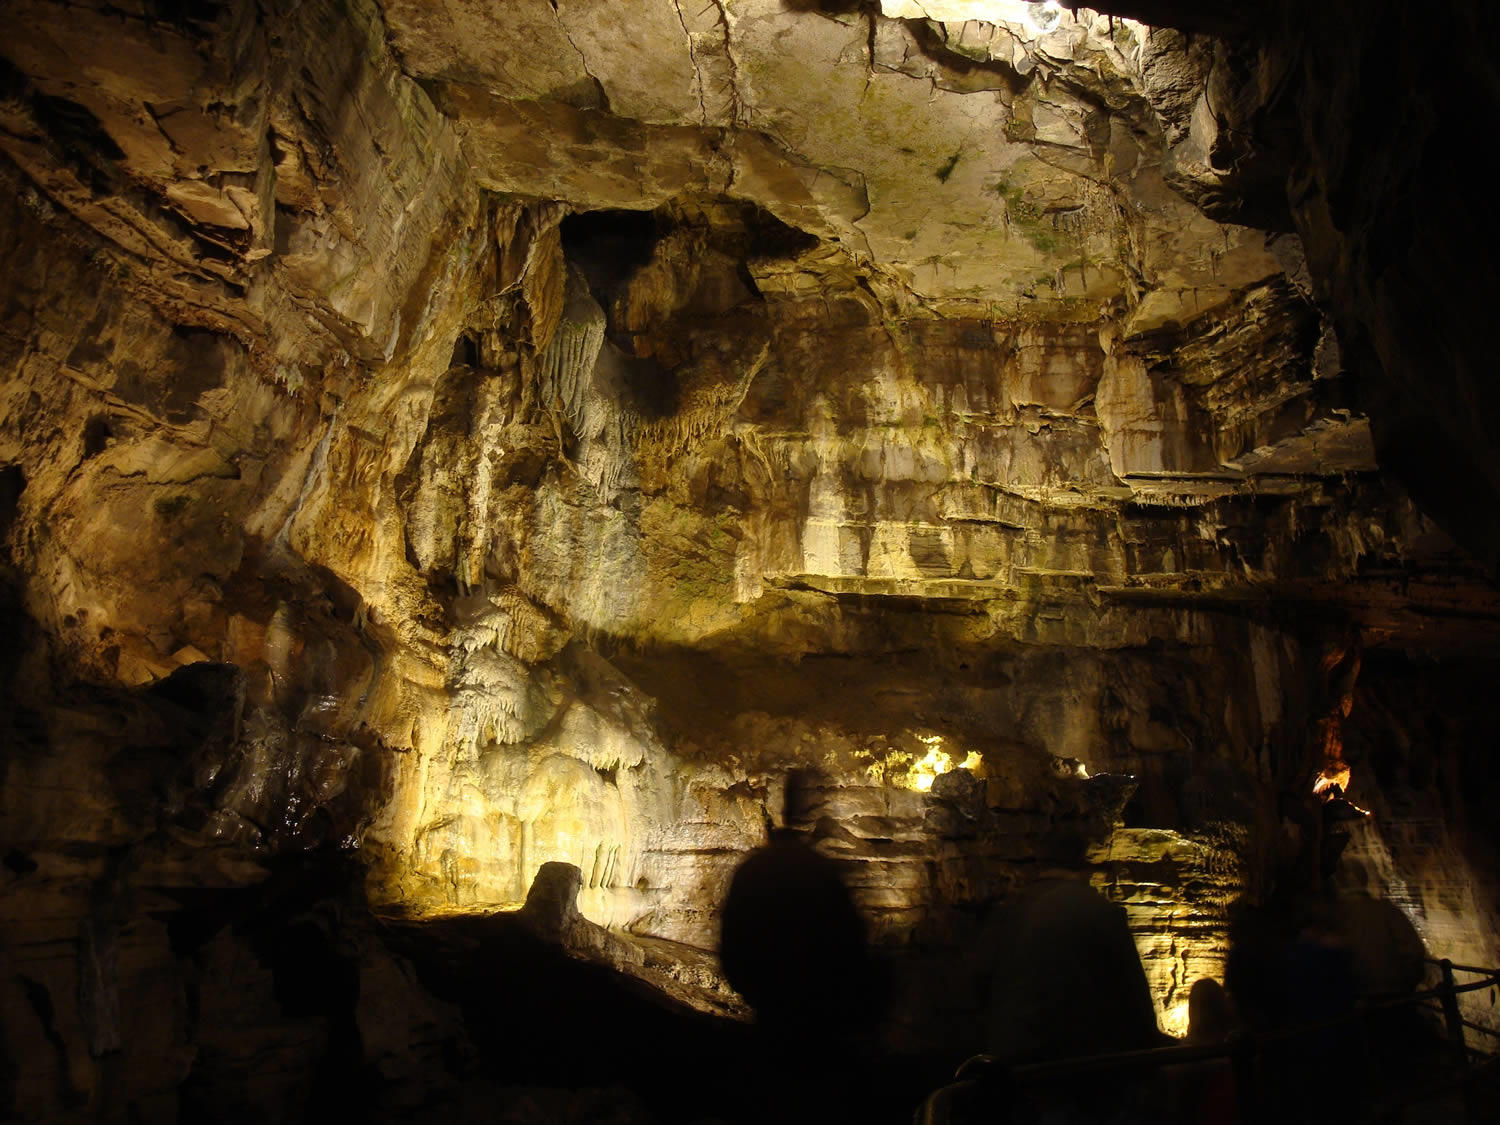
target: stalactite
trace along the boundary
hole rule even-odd
[[[576,433],[585,432],[585,414],[592,377],[605,336],[605,315],[588,290],[587,282],[580,271],[570,266],[568,270],[566,296],[554,336],[539,358],[538,373],[544,402],[559,404]]]

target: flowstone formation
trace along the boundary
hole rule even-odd
[[[14,0],[0,17],[0,498],[7,647],[0,943],[9,1108],[24,1118],[111,1105],[214,1107],[270,1052],[252,1107],[325,1096],[334,1060],[363,1059],[417,1107],[429,1068],[452,1070],[465,1034],[367,916],[390,920],[405,951],[470,916],[520,908],[540,871],[580,873],[570,941],[692,1007],[743,1016],[709,954],[730,874],[778,815],[787,772],[813,770],[816,821],[894,971],[893,1046],[963,1054],[978,1020],[968,962],[986,909],[1049,868],[1071,868],[1126,906],[1165,1030],[1184,1031],[1188,987],[1223,972],[1231,904],[1322,873],[1307,832],[1331,699],[1344,709],[1349,793],[1367,808],[1338,879],[1399,901],[1442,956],[1495,962],[1494,886],[1466,819],[1480,725],[1459,682],[1485,682],[1500,603],[1485,576],[1386,474],[1296,234],[1259,229],[1247,186],[1215,161],[1214,42],[1089,12],[962,22],[951,6],[647,2],[83,4]],[[1324,657],[1353,643],[1367,653],[1365,679],[1332,685]]]

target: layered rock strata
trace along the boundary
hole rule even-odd
[[[576,866],[583,917],[616,933],[612,956],[703,1007],[728,1007],[709,959],[728,876],[774,820],[788,770],[819,770],[819,828],[898,971],[893,1043],[963,1050],[966,971],[951,970],[990,905],[1047,867],[1070,866],[1128,906],[1165,1028],[1180,1032],[1192,980],[1221,973],[1231,900],[1269,894],[1287,842],[1279,802],[1312,786],[1325,644],[1355,627],[1370,648],[1463,662],[1493,645],[1498,599],[1480,571],[1386,475],[1295,237],[1224,221],[1222,184],[1194,147],[1209,62],[1200,43],[1085,13],[1049,28],[810,11],[778,4],[644,5],[627,27],[613,5],[213,4],[165,11],[23,0],[3,16],[0,504],[6,553],[5,957],[13,1106],[22,1114],[235,1088],[258,1052],[329,1058],[347,1028],[325,1012],[283,1020],[274,957],[203,920],[200,895],[246,896],[297,857],[351,856],[374,909],[406,922],[519,907],[545,863]],[[1352,845],[1369,888],[1473,892],[1428,938],[1494,961],[1492,888],[1460,842],[1466,797],[1409,777],[1399,786],[1447,842],[1435,883],[1390,805]],[[388,1043],[392,1074],[461,1037],[383,944],[360,938],[359,972],[386,980],[411,1036]],[[156,988],[197,997],[198,1017],[137,1027]],[[218,984],[240,978],[265,1004],[237,1040]],[[1367,757],[1417,758],[1415,739],[1386,720],[1372,720]],[[119,1052],[170,1060],[130,1087],[109,1086]],[[309,1096],[293,1066],[265,1104]]]

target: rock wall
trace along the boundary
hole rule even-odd
[[[1421,499],[1423,507],[1493,572],[1497,547],[1494,521],[1476,518],[1466,498],[1476,490],[1492,491],[1497,469],[1493,439],[1479,420],[1489,415],[1492,387],[1484,371],[1488,261],[1474,253],[1473,225],[1464,211],[1435,205],[1437,200],[1463,198],[1470,182],[1464,121],[1495,111],[1496,88],[1480,15],[1461,2],[1429,6],[1284,3],[1253,9],[1229,3],[1181,3],[1176,0],[1115,0],[1110,11],[1198,36],[1185,66],[1169,48],[1160,87],[1183,124],[1174,138],[1175,179],[1213,215],[1259,226],[1296,232],[1307,254],[1310,284],[1337,325],[1348,369],[1357,373],[1359,399],[1373,421],[1382,466]],[[1446,50],[1390,53],[1388,44],[1419,42],[1437,37]],[[1397,87],[1412,92],[1393,119],[1382,90]],[[1454,478],[1472,482],[1461,503],[1447,486]]]
[[[1233,899],[1265,897],[1282,877],[1280,803],[1304,798],[1321,760],[1313,723],[1328,710],[1323,653],[1353,626],[1371,649],[1453,660],[1493,643],[1497,599],[1482,574],[1381,471],[1295,238],[1226,222],[1192,130],[1209,61],[1193,42],[1086,15],[1053,29],[807,11],[778,5],[647,6],[628,30],[609,5],[233,4],[138,10],[26,0],[6,8],[0,77],[0,522],[5,623],[0,931],[10,1107],[34,1118],[127,1103],[164,1119],[261,1081],[253,1107],[308,1103],[361,1049],[395,1088],[464,1038],[365,915],[405,919],[405,932],[520,905],[546,862],[577,866],[583,917],[615,932],[612,957],[711,1011],[733,1010],[708,960],[729,875],[777,816],[788,771],[812,769],[820,845],[839,860],[896,977],[892,1044],[963,1052],[977,1033],[971,951],[987,907],[1046,869],[1066,866],[1126,904],[1165,1028],[1182,1031],[1187,987],[1222,971]],[[1440,878],[1422,869],[1400,783],[1356,781],[1380,824],[1350,845],[1360,885],[1420,886],[1431,939],[1493,962],[1494,930],[1464,930],[1484,903],[1448,903],[1469,843],[1444,844]],[[307,986],[276,949],[302,950],[331,983],[300,1009],[282,998]],[[1371,739],[1400,725],[1372,705]]]

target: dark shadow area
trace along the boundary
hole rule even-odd
[[[616,395],[649,422],[671,417],[678,410],[681,393],[677,375],[653,358],[641,358],[629,354],[607,338],[599,354],[594,377],[600,385],[610,388]]]
[[[153,20],[188,29],[205,27],[214,23],[231,7],[220,0],[148,0],[143,6],[149,18]]]
[[[1226,984],[1235,1015],[1247,1030],[1263,1037],[1259,1080],[1247,1094],[1254,1120],[1275,1118],[1307,1123],[1363,1119],[1413,1083],[1431,1084],[1453,1073],[1453,1061],[1434,1018],[1419,1006],[1382,1007],[1382,1003],[1412,994],[1423,982],[1425,950],[1411,923],[1393,903],[1360,895],[1283,897],[1263,907],[1240,906],[1232,916]],[[1336,1082],[1317,1060],[1337,1060]]]
[[[756,1074],[777,1074],[780,1082],[761,1086],[750,1100],[759,1120],[834,1121],[840,1113],[865,1121],[879,1118],[879,1102],[869,1098],[873,1088],[889,1093],[888,1084],[875,1078],[880,1027],[888,996],[888,984],[870,952],[866,923],[846,886],[838,863],[817,851],[816,778],[803,770],[792,770],[786,777],[783,826],[770,829],[768,843],[750,854],[735,871],[723,906],[719,957],[727,980],[753,1007],[756,1021],[749,1054],[736,1062],[737,1082],[754,1091]]]
[[[572,864],[548,863],[539,871],[524,909],[516,913],[386,922],[383,933],[393,948],[414,965],[423,989],[458,1008],[475,1055],[462,1080],[504,1090],[595,1092],[615,1107],[637,1106],[637,1113],[584,1120],[676,1123],[856,1121],[905,1125],[921,1098],[953,1063],[895,1057],[878,1046],[878,1010],[883,994],[862,939],[864,926],[831,862],[800,843],[780,842],[754,854],[728,897],[726,951],[730,972],[762,1006],[755,1025],[698,1012],[608,962],[611,952],[631,945],[580,918],[574,900],[582,877]],[[501,1120],[543,1121],[546,1115],[518,1116]]]
[[[18,513],[20,498],[26,484],[24,472],[19,465],[11,464],[0,467],[0,542],[7,536]]]
[[[996,910],[987,929],[985,944],[992,960],[988,1051],[997,1056],[1018,1063],[1162,1046],[1148,984],[1123,910],[1082,882],[1048,878]]]
[[[499,1084],[570,1088],[622,1086],[638,1093],[655,1113],[667,1120],[691,1120],[707,1106],[725,1106],[724,1061],[744,1052],[745,1028],[674,1005],[612,969],[575,960],[558,946],[536,936],[512,916],[443,919],[394,931],[395,944],[417,964],[422,982],[438,998],[460,1006],[485,1079]]]
[[[198,889],[170,892],[179,905],[166,919],[172,949],[185,969],[187,1022],[200,1046],[178,1093],[180,1120],[245,1124],[264,1120],[267,1112],[290,1113],[288,1120],[318,1120],[330,1115],[378,1120],[380,1077],[368,1064],[356,1018],[360,995],[359,959],[370,925],[360,890],[363,871],[349,856],[330,849],[268,862],[269,876],[256,887],[218,890]],[[222,980],[227,950],[244,951],[235,965],[240,998],[225,992],[237,982]]]
[[[655,213],[650,211],[620,210],[600,210],[570,214],[563,219],[560,227],[565,257],[583,272],[590,290],[601,306],[608,310],[633,275],[650,262],[663,230]]]
[[[987,1052],[1007,1065],[1042,1062],[1169,1045],[1170,1041],[1158,1031],[1151,994],[1123,908],[1106,900],[1084,882],[1046,878],[994,911],[985,931],[984,945],[991,964]],[[1016,1092],[1016,1120],[1029,1119],[1144,1121],[1156,1097],[1157,1075],[1108,1082],[1051,1083]]]

